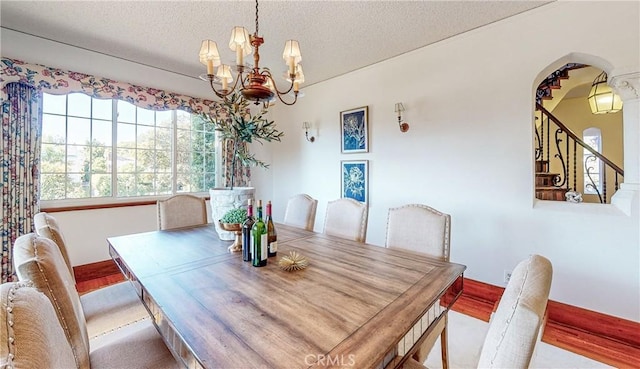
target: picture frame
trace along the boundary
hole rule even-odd
[[[365,106],[340,112],[341,136],[341,153],[365,153],[369,151],[368,138],[368,106]]]
[[[368,160],[343,160],[341,163],[341,197],[346,198],[351,198],[358,201],[368,203]]]

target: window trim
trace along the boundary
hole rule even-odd
[[[79,201],[80,199],[58,200],[53,200],[41,201],[40,210],[52,213],[57,212],[104,209],[126,207],[155,205],[157,201],[174,195],[168,195],[166,196],[155,196],[131,198],[120,198],[121,200],[107,202],[101,201],[95,201],[91,202],[87,201]],[[210,194],[207,192],[188,193],[190,194],[210,201]]]

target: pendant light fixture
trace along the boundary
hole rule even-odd
[[[596,77],[592,85],[588,98],[589,105],[592,113],[597,114],[615,113],[622,109],[622,101],[619,96],[615,94],[607,82],[607,75],[604,71]]]
[[[207,74],[200,76],[204,81],[209,81],[213,92],[220,98],[224,100],[231,94],[238,91],[248,100],[253,102],[267,104],[276,97],[286,105],[293,105],[297,101],[300,83],[304,81],[302,66],[298,63],[302,60],[298,41],[294,40],[286,41],[283,55],[287,68],[283,78],[289,83],[288,89],[279,90],[275,80],[269,68],[259,66],[259,47],[264,43],[264,39],[259,36],[258,0],[255,1],[255,31],[253,35],[249,34],[245,27],[234,27],[229,44],[230,49],[236,53],[236,64],[234,68],[237,74],[233,77],[232,66],[222,64],[216,42],[209,40],[203,40],[199,54],[199,61],[207,67]],[[253,66],[245,65],[245,57],[253,53]],[[284,101],[283,96],[293,91],[293,101]],[[214,83],[221,86],[221,88],[215,88]],[[218,68],[214,75],[214,67]]]

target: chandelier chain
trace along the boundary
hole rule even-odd
[[[259,20],[258,11],[258,0],[256,0],[256,16],[255,25],[256,27],[255,32],[255,36],[258,36],[259,34],[259,25],[258,18]]]

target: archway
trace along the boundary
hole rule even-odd
[[[600,203],[610,203],[614,193],[619,189],[623,179],[624,138],[622,110],[605,114],[593,114],[587,99],[590,93],[595,79],[605,70],[600,67],[611,68],[610,64],[600,58],[587,55],[574,53],[558,60],[543,70],[536,79],[534,134],[533,138],[535,157],[534,173],[536,198],[542,200],[566,201],[578,198],[585,202]],[[584,134],[589,128],[601,130],[601,137],[597,147],[587,140]],[[587,62],[599,65],[586,64]]]

